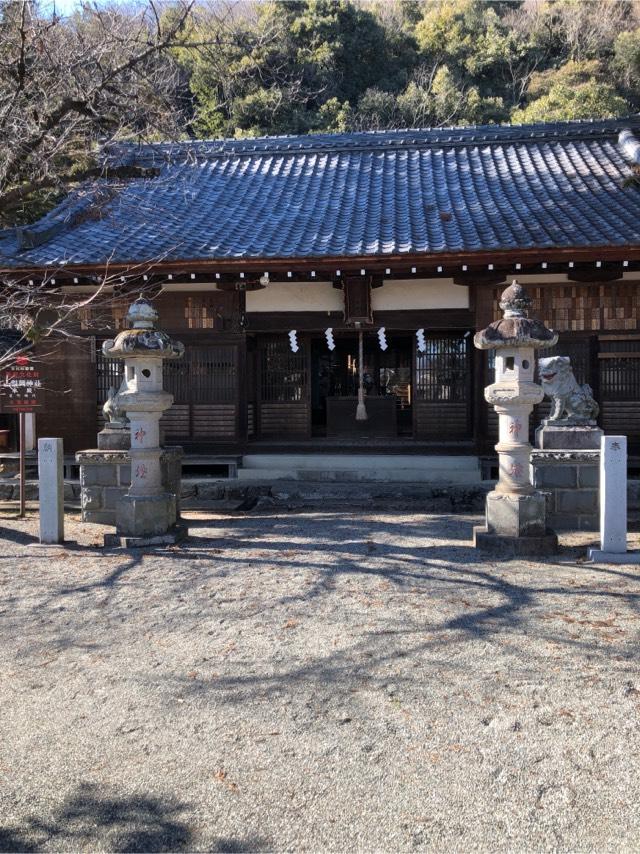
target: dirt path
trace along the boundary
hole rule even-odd
[[[575,537],[556,563],[484,562],[468,545],[475,518],[374,513],[305,513],[191,518],[192,540],[184,547],[149,553],[103,553],[98,547],[103,529],[70,522],[67,531],[77,546],[43,550],[35,545],[36,521],[0,518],[0,850],[372,850],[637,850],[640,844],[640,671],[638,653],[640,570],[629,567],[594,568],[581,562],[579,546],[594,537]]]

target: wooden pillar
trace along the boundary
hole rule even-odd
[[[472,395],[473,415],[473,437],[476,451],[482,453],[493,452],[494,441],[488,437],[488,407],[484,397],[484,389],[490,382],[487,369],[487,354],[482,351],[476,351],[473,356],[473,386]],[[495,285],[478,285],[472,291],[472,305],[475,317],[475,330],[486,328],[493,320],[493,305]]]
[[[244,332],[238,340],[236,357],[237,361],[237,368],[236,372],[237,380],[236,394],[237,406],[237,432],[236,439],[239,451],[244,452],[247,446],[248,440],[248,377],[247,354],[247,340],[246,335]]]

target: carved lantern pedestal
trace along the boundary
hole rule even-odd
[[[493,405],[499,417],[499,441],[496,447],[499,457],[499,480],[494,490],[486,498],[486,526],[474,528],[474,545],[480,549],[507,556],[540,556],[554,553],[557,548],[557,536],[546,528],[545,497],[531,486],[529,475],[531,447],[529,443],[529,419],[533,406],[543,399],[543,389],[534,382],[534,349],[553,346],[557,340],[557,334],[546,328],[542,322],[528,317],[528,308],[531,302],[523,287],[514,281],[503,293],[500,304],[505,316],[476,334],[474,342],[479,349],[496,350],[495,382],[485,389],[485,399]]]
[[[125,411],[129,420],[131,473],[129,491],[116,501],[116,535],[105,535],[105,545],[120,545],[128,547],[167,544],[183,539],[187,530],[179,520],[177,495],[167,491],[163,483],[159,429],[159,421],[164,411],[171,406],[174,397],[162,389],[162,361],[179,358],[184,354],[184,346],[156,328],[157,313],[147,301],[141,298],[131,305],[127,317],[130,328],[123,331],[114,340],[106,341],[103,346],[105,356],[124,360],[125,372],[124,381],[113,400],[115,408]]]

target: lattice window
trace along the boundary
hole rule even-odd
[[[98,405],[102,406],[107,400],[110,387],[118,389],[122,381],[123,375],[123,365],[122,361],[116,359],[106,358],[102,353],[101,348],[102,342],[99,343],[96,359],[97,395]]]
[[[261,401],[266,402],[297,402],[306,400],[306,357],[302,343],[297,353],[292,352],[287,338],[265,342],[262,349],[261,370]]]
[[[174,403],[235,403],[237,376],[237,349],[234,345],[201,347],[188,346],[182,359],[165,361],[163,365],[163,384],[165,389],[174,395]]]
[[[197,403],[214,402],[219,403],[234,402],[236,397],[237,370],[236,361],[237,348],[233,346],[220,346],[210,347],[193,347],[188,349],[190,373],[189,380],[192,402]]]
[[[209,295],[196,295],[187,297],[184,310],[188,328],[191,329],[211,329],[222,331],[225,327],[225,321],[222,307],[219,300]]]
[[[417,353],[416,370],[416,397],[420,400],[431,402],[467,402],[469,396],[470,374],[469,338],[461,337],[426,337],[426,353]]]
[[[600,340],[599,368],[600,376],[600,396],[603,401],[640,401],[640,340],[636,339],[624,340]]]

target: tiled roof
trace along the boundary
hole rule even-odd
[[[104,181],[73,193],[43,220],[23,230],[0,232],[0,268],[149,261],[353,257],[533,249],[640,246],[640,188],[627,180],[634,175],[634,162],[640,163],[640,118],[625,120],[355,133],[113,147],[104,153],[108,163],[155,168],[154,176],[119,182]]]

